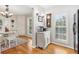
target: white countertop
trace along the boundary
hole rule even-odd
[[[38,33],[49,32],[51,31],[43,31],[41,32],[36,32]]]
[[[0,34],[14,34],[16,32],[0,32]]]

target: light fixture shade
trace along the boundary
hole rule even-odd
[[[0,12],[1,15],[6,17],[7,18],[11,17],[12,15],[13,17],[13,13],[4,12]]]
[[[10,13],[9,10],[8,6],[6,6],[6,10],[2,12],[0,12],[1,15],[7,18],[11,17],[12,15],[13,17],[13,13]]]

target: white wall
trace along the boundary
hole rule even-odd
[[[20,15],[22,16],[17,16],[16,21],[16,26],[17,24],[16,28],[19,36],[20,35],[25,35],[25,22],[26,16],[24,16]]]
[[[69,44],[67,45],[65,45],[64,46],[68,47],[73,48],[73,15],[79,7],[79,6],[54,6],[56,7],[49,9],[49,7],[47,11],[46,9],[45,11],[38,7],[36,7],[32,10],[34,10],[33,13],[33,35],[32,36],[33,40],[32,41],[33,47],[36,47],[36,30],[37,32],[36,28],[37,26],[42,25],[43,25],[44,21],[43,23],[39,22],[38,21],[36,14],[36,13],[43,14],[44,15],[48,13],[52,13],[51,27],[51,28],[48,29],[51,31],[51,42],[56,43],[55,40],[55,25],[54,27],[55,23],[54,24],[55,21],[54,16],[55,16],[62,13],[67,13],[69,24],[68,23],[69,27],[69,38],[68,36],[69,40]],[[18,32],[19,34],[23,34],[24,36],[25,32],[25,23],[24,25],[25,21],[25,16],[17,16],[17,22],[18,26],[17,24]],[[58,43],[58,44],[62,45],[64,44],[62,44]]]
[[[79,9],[79,6],[75,6],[71,5],[73,6],[58,6],[56,7],[55,5],[55,8],[50,9],[52,10],[46,10],[46,13],[49,12],[53,13],[52,14],[52,21],[51,19],[52,24],[51,22],[52,27],[50,28],[51,32],[51,41],[54,43],[59,44],[66,47],[73,48],[74,44],[73,41],[74,43],[73,39],[74,41],[73,34],[73,19],[74,21],[73,14],[77,11],[75,10]],[[67,13],[68,19],[69,24],[68,22],[69,27],[68,25],[69,32],[68,30],[69,34],[68,33],[69,38],[68,36],[69,44],[67,45],[65,45],[58,43],[55,42],[56,38],[55,40],[55,22],[54,24],[55,20],[54,17],[59,14],[61,14],[62,13]]]

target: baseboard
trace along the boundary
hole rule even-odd
[[[36,46],[32,46],[32,48],[36,48]]]
[[[19,37],[27,37],[31,39],[32,39],[32,37],[28,35],[19,35]]]
[[[74,49],[74,48],[70,46],[64,45],[54,42],[51,43],[58,45],[69,48]]]

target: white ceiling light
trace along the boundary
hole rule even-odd
[[[8,18],[14,15],[12,14],[14,13],[9,12],[9,6],[7,5],[5,5],[6,9],[4,10],[6,11],[0,12],[1,15],[7,18]]]

